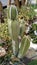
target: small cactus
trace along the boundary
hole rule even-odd
[[[29,36],[27,36],[25,35],[22,39],[21,44],[18,55],[19,58],[22,58],[26,53],[30,45],[30,43]]]

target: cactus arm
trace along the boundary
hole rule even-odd
[[[30,45],[30,42],[26,36],[24,36],[21,43],[21,48],[20,46],[18,57],[21,58],[25,55]]]

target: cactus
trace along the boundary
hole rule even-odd
[[[13,21],[13,20],[8,19],[8,27],[10,35],[12,39],[12,43],[13,51],[14,55],[17,55],[19,47],[18,49],[19,46],[18,39],[20,29],[19,28],[19,22],[16,20]]]
[[[14,54],[17,54],[18,52],[19,47],[18,49],[19,46],[18,39],[20,29],[19,28],[19,22],[15,20],[16,21],[13,21],[11,26],[12,30],[12,39],[16,42],[14,43],[13,44],[13,48],[15,48],[15,50]],[[13,49],[13,51],[14,51],[14,50]]]
[[[11,26],[12,30],[12,34],[13,40],[17,41],[20,29],[19,31],[19,23],[16,19],[15,21],[12,21]]]
[[[20,23],[20,36],[23,37],[25,30],[26,32],[27,27],[25,26],[25,22],[23,20],[23,23]]]
[[[16,18],[17,16],[16,17],[15,8],[12,7],[9,8],[11,12],[10,14],[11,14],[11,18],[10,19],[8,18],[8,28],[9,28],[9,32],[12,39],[12,48],[13,48],[13,54],[14,54],[14,56],[17,56],[18,58],[22,58],[26,53],[28,49],[30,44],[30,39],[29,36],[27,36],[23,34],[25,32],[27,28],[26,28],[24,20],[22,21],[22,23],[19,22]],[[19,35],[22,38],[21,41],[20,41],[20,39],[19,39]],[[21,42],[21,45],[20,45],[20,42]],[[20,48],[19,48],[19,45],[20,45]],[[14,11],[12,12],[12,11]],[[14,14],[13,13],[14,12]],[[22,26],[20,27],[20,26]],[[11,8],[11,9],[10,8]],[[23,36],[24,36],[24,37]]]
[[[8,6],[8,27],[10,35],[12,39],[12,41],[13,53],[15,55],[17,55],[18,51],[18,46],[19,48],[18,41],[19,29],[19,22],[18,24],[17,20],[15,20],[17,16],[18,12],[17,13],[17,9],[15,5],[10,5],[12,6]]]
[[[29,36],[27,36],[25,35],[22,40],[21,43],[20,49],[19,50],[18,57],[21,58],[25,55],[30,45],[30,43]]]
[[[10,7],[9,5],[7,9],[8,15],[7,17],[13,20],[16,19],[18,13],[17,9],[15,5],[11,5]]]
[[[25,35],[24,34],[24,38],[23,36],[21,40],[21,45],[19,49],[19,45],[20,45],[18,38],[20,31],[20,26],[18,21],[16,20],[12,21],[14,20],[8,20],[8,24],[9,30],[12,40],[13,53],[16,57],[16,55],[20,58],[22,58],[26,53],[30,45],[30,37]],[[10,22],[10,23],[9,24],[9,22]],[[22,27],[22,29],[23,29],[23,28]],[[22,34],[23,34],[23,33],[22,32]]]

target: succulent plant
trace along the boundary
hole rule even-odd
[[[19,46],[18,42],[19,30],[20,30],[19,27],[19,22],[16,20],[12,21],[14,20],[11,21],[9,18],[8,23],[8,27],[10,35],[12,39],[12,42],[13,52],[15,56],[18,52],[18,48]],[[10,25],[9,23],[10,21]]]
[[[23,20],[25,19],[21,19],[20,21],[19,19],[20,25],[20,31],[19,35],[22,37],[24,36],[24,32],[25,34],[27,29],[28,29],[28,26],[26,22],[26,21]]]
[[[30,37],[25,35],[24,34],[24,33],[26,30],[27,29],[25,25],[25,21],[21,19],[22,20],[22,24],[21,22],[18,21],[20,20],[17,20],[17,15],[18,13],[16,7],[12,5],[13,6],[9,6],[7,10],[8,15],[7,22],[0,24],[0,35],[1,39],[4,39],[6,43],[3,45],[4,49],[5,49],[7,54],[3,57],[1,58],[0,59],[0,65],[23,65],[21,61],[19,59],[19,61],[15,59],[15,57],[18,58],[18,59],[23,57],[26,53],[29,47],[30,43]],[[13,57],[14,57],[15,61],[12,59],[10,58]],[[16,12],[17,12],[17,13],[16,14]],[[9,29],[9,30],[8,31],[8,29]],[[9,34],[10,34],[10,35],[9,36]],[[1,44],[1,46],[2,46],[2,45]],[[19,46],[20,46],[20,47],[19,48]],[[12,57],[12,55],[13,55],[13,56]],[[14,62],[13,63],[13,61],[14,61]]]
[[[8,22],[8,29],[9,29],[9,32],[12,39],[12,48],[13,48],[13,54],[14,54],[14,56],[17,56],[18,58],[22,58],[25,54],[28,49],[30,44],[30,37],[29,36],[26,36],[26,35],[24,36],[24,33],[26,30],[25,22],[23,20],[22,23],[21,22],[19,22],[19,20],[16,19],[16,18],[13,19],[12,16],[15,17],[15,15],[13,13],[11,14],[12,15],[10,19],[8,18],[7,22]],[[13,11],[13,8],[11,7],[12,11]],[[19,36],[20,36],[21,40],[19,39]],[[21,45],[20,45],[20,42],[21,42]],[[19,45],[20,45],[20,48],[19,48]],[[17,15],[16,16],[17,17]],[[14,8],[15,9],[15,8]],[[11,18],[12,18],[12,19]],[[21,27],[20,27],[21,26]],[[23,36],[24,36],[24,37]],[[20,40],[20,41],[19,41]]]
[[[30,39],[29,41],[30,37],[25,35],[24,35],[23,39],[22,37],[21,45],[19,50],[18,57],[21,58],[24,56],[25,56],[26,53],[30,45]]]
[[[20,38],[21,36],[20,29],[20,25],[18,21],[16,20],[12,21],[14,20],[10,20],[10,21],[7,22],[11,22],[9,26],[8,24],[10,32],[10,33],[12,40],[13,53],[14,55],[20,58],[22,58],[26,53],[30,45],[30,37],[25,35],[26,36],[23,35],[21,39],[21,40],[21,45],[19,49],[20,42],[19,41],[20,39],[18,38],[20,33]],[[22,29],[24,28],[26,27],[22,27]],[[23,30],[21,31],[23,32]],[[22,33],[22,34],[23,34],[24,33]],[[23,38],[23,36],[24,36],[24,37]]]
[[[12,27],[11,25],[12,31],[12,40],[13,38],[12,42],[14,46],[12,47],[15,48],[15,54],[17,54],[19,49],[18,46],[19,48],[18,38],[20,29],[19,28],[19,22],[16,20],[12,22]],[[13,41],[14,39],[14,43]],[[13,49],[13,51],[14,51],[14,50]]]

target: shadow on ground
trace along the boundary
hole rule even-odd
[[[26,57],[25,57],[20,60],[26,65],[29,65],[27,64],[33,60]]]

